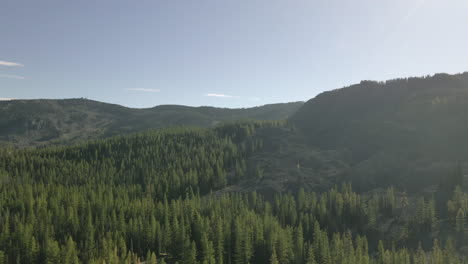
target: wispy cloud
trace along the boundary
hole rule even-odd
[[[18,79],[25,79],[25,77],[23,76],[18,75],[4,74],[0,74],[0,78]]]
[[[259,101],[262,99],[258,97],[249,97],[248,100],[253,101]]]
[[[12,98],[4,98],[0,97],[0,101],[6,101],[15,100]]]
[[[25,65],[18,63],[14,62],[2,61],[0,59],[0,66],[16,67],[22,67]]]
[[[145,92],[160,92],[160,89],[156,89],[140,88],[130,88],[125,90],[130,91]]]
[[[235,96],[224,94],[208,93],[209,94],[205,94],[205,96],[212,97],[228,98],[236,98],[236,96]]]

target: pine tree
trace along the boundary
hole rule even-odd
[[[308,249],[306,263],[307,264],[317,264],[317,261],[316,261],[313,247],[310,245],[309,244]]]
[[[460,208],[457,213],[456,218],[456,230],[459,234],[463,235],[463,234],[465,230],[465,214],[463,209],[461,208]]]
[[[208,240],[206,233],[205,232],[202,234],[201,243],[201,253],[200,251],[201,259],[201,263],[204,264],[215,264],[215,260],[214,253],[213,244],[212,242]]]
[[[443,253],[441,249],[440,248],[439,243],[437,239],[435,239],[433,243],[433,246],[431,258],[431,264],[443,264],[445,263]]]
[[[84,237],[82,241],[84,241],[85,261],[89,261],[93,258],[94,246],[94,236],[95,232],[94,231],[93,220],[91,210],[88,210],[87,215],[85,219],[85,226],[82,234]]]
[[[224,262],[224,255],[223,232],[222,223],[220,219],[217,219],[216,224],[215,249],[216,263],[219,264],[223,264]]]
[[[413,263],[416,264],[426,264],[426,256],[425,252],[422,248],[421,242],[420,244],[419,242],[418,248],[416,252],[413,256]]]
[[[46,262],[51,264],[60,262],[60,248],[58,242],[50,238],[47,238],[46,241],[45,247],[44,247],[46,255]]]
[[[277,256],[275,247],[273,247],[273,249],[270,259],[270,264],[279,264],[280,262],[279,263],[278,258]]]
[[[301,224],[298,225],[300,226],[296,229],[295,234],[295,255],[296,261],[295,259],[296,264],[300,264],[303,263],[304,259],[304,246],[303,229]]]
[[[76,245],[71,236],[69,236],[67,240],[66,244],[61,253],[63,261],[62,263],[67,264],[79,264],[78,254],[76,249]]]
[[[378,264],[384,264],[386,263],[385,258],[385,249],[382,241],[380,240],[379,239],[378,246]]]
[[[443,255],[445,256],[445,261],[446,263],[455,264],[459,264],[460,262],[460,260],[457,253],[455,248],[454,241],[450,238],[446,240],[445,247],[443,251]]]
[[[33,235],[32,240],[30,246],[30,261],[32,262],[36,262],[38,258],[40,252],[40,248],[39,244],[34,236]]]
[[[157,264],[157,260],[156,256],[154,252],[151,252],[148,250],[146,258],[146,260],[145,264]]]
[[[183,248],[185,248],[185,249],[182,253],[182,255],[181,264],[193,264],[197,263],[196,258],[197,254],[196,247],[195,243],[193,241],[191,242],[187,241],[185,242],[189,244]]]

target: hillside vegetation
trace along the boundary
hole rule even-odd
[[[274,263],[330,263],[370,264],[403,263],[464,263],[463,245],[466,222],[463,213],[466,208],[467,195],[456,189],[452,198],[442,210],[437,210],[434,198],[402,193],[392,188],[386,190],[359,194],[348,183],[318,193],[299,188],[295,193],[275,193],[266,197],[254,191],[233,192],[228,188],[244,181],[261,181],[265,175],[250,167],[248,160],[268,148],[257,138],[259,131],[278,128],[292,130],[285,122],[245,122],[231,124],[209,129],[194,129],[175,128],[98,140],[73,146],[61,146],[38,149],[22,149],[3,148],[0,152],[0,263],[142,263],[218,263]]]
[[[301,102],[267,105],[251,108],[235,109],[208,107],[193,107],[174,105],[165,105],[144,109],[136,109],[84,99],[66,99],[64,100],[22,100],[0,101],[0,142],[8,143],[20,147],[50,144],[69,144],[92,139],[143,131],[150,129],[174,126],[192,126],[209,127],[226,121],[245,120],[278,120],[285,119],[293,114],[303,103]]]
[[[450,264],[468,263],[468,218],[468,182],[465,176],[468,153],[468,116],[468,73],[455,75],[439,74],[422,78],[397,79],[385,82],[364,81],[359,84],[321,94],[307,102],[296,111],[301,103],[296,103],[238,110],[168,106],[137,110],[85,100],[13,102],[0,104],[9,117],[1,120],[0,131],[8,144],[0,145],[0,263],[89,263],[248,264]],[[241,118],[275,119],[278,115],[282,120],[256,121],[229,121]],[[54,137],[37,139],[55,129],[59,132]],[[39,148],[17,148],[26,145],[44,145]],[[177,126],[152,130],[148,127]]]
[[[346,154],[350,168],[346,173],[347,178],[371,186],[386,184],[418,189],[425,186],[440,183],[450,170],[455,169],[459,161],[463,167],[468,158],[468,142],[466,138],[468,128],[468,73],[453,75],[439,74],[422,78],[399,79],[382,82],[364,81],[358,84],[345,88],[323,93],[305,103],[290,119],[304,137],[304,144],[324,150],[335,150]]]

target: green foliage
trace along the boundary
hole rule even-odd
[[[8,178],[0,183],[0,263],[141,263],[199,263],[203,264],[232,263],[332,264],[337,263],[359,264],[388,263],[419,263],[427,256],[436,263],[444,256],[449,256],[453,263],[463,260],[457,253],[458,239],[448,243],[443,235],[433,242],[432,250],[411,247],[419,237],[411,231],[404,237],[389,236],[381,227],[392,221],[409,230],[427,230],[431,239],[433,230],[440,230],[440,223],[433,199],[404,196],[394,188],[370,194],[356,193],[348,183],[317,194],[302,189],[296,194],[286,192],[266,195],[254,192],[236,193],[227,192],[225,187],[242,180],[256,177],[249,174],[245,164],[247,159],[266,148],[255,136],[257,130],[285,125],[280,122],[239,122],[208,130],[175,128],[95,141],[70,147],[51,147],[34,150],[0,150],[0,169],[3,179]],[[461,229],[462,213],[468,200],[460,189],[456,189],[452,199],[448,204],[448,215],[459,227],[454,224],[452,230]]]
[[[303,103],[299,102],[280,104],[274,104],[251,108],[235,109],[208,107],[193,107],[173,105],[163,105],[145,109],[132,109],[117,105],[82,99],[67,99],[63,100],[16,100],[0,102],[0,143],[8,143],[18,147],[45,145],[49,143],[60,144],[69,144],[92,139],[145,131],[150,129],[179,126],[189,126],[210,127],[219,123],[240,120],[282,120],[292,115]]]
[[[384,82],[365,81],[345,88],[325,92],[306,102],[289,120],[305,137],[303,143],[320,149],[335,150],[349,153],[347,179],[364,189],[371,189],[377,186],[384,187],[392,185],[408,190],[422,190],[426,187],[439,184],[453,186],[461,183],[460,175],[449,179],[447,177],[455,162],[462,161],[461,168],[468,159],[468,142],[464,139],[468,131],[468,123],[465,116],[468,111],[468,73],[454,75],[442,74],[419,78],[407,78],[391,80]]]

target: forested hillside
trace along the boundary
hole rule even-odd
[[[388,0],[384,1],[246,0],[0,0],[0,264],[468,264],[468,64],[468,0]]]
[[[40,149],[26,149],[2,148],[0,154],[0,263],[164,263],[373,263],[378,264],[395,263],[466,263],[464,244],[468,195],[451,185],[452,198],[439,208],[435,197],[405,193],[395,188],[379,189],[364,193],[354,192],[351,184],[343,183],[322,192],[313,192],[299,187],[297,192],[270,193],[266,196],[254,191],[232,192],[231,187],[252,181],[260,183],[269,177],[254,164],[255,156],[268,151],[269,145],[261,139],[267,131],[279,129],[293,133],[295,128],[284,122],[240,122],[208,129],[172,128],[93,141],[72,146],[52,146]]]
[[[238,109],[207,107],[193,107],[174,105],[165,105],[144,109],[136,109],[84,99],[66,99],[64,100],[22,100],[0,101],[0,142],[12,144],[17,147],[34,146],[49,144],[69,144],[87,140],[143,131],[150,129],[175,126],[192,126],[209,127],[226,121],[245,120],[282,120],[292,115],[303,103],[301,102],[265,105],[258,107]]]
[[[440,74],[431,77],[403,79],[381,82],[365,82],[349,87],[321,94],[308,102],[289,118],[296,104],[237,110],[209,108],[187,108],[176,106],[164,106],[153,109],[132,110],[85,100],[69,100],[66,107],[58,107],[66,101],[9,102],[9,117],[1,120],[4,135],[18,134],[17,140],[0,145],[0,263],[143,263],[312,264],[425,264],[468,263],[467,234],[468,182],[465,176],[468,147],[464,135],[468,133],[468,74],[450,75]],[[57,132],[65,144],[48,144],[38,148],[17,148],[24,142],[36,142],[39,135],[51,127],[75,132]],[[245,118],[271,119],[279,115],[283,121],[240,121],[218,124],[208,117],[217,116],[217,121]],[[36,131],[17,125],[36,118],[31,112],[43,113],[47,120],[34,123]],[[151,131],[147,127],[186,124],[206,127],[173,127]],[[54,138],[42,142],[61,143]],[[20,105],[34,107],[23,110]],[[68,125],[56,126],[65,120]],[[79,131],[82,136],[70,137]]]
[[[333,150],[347,153],[349,168],[345,173],[346,178],[369,188],[385,185],[398,185],[409,190],[416,190],[442,182],[449,171],[453,171],[459,161],[463,168],[468,158],[468,142],[466,138],[468,128],[468,73],[454,75],[442,74],[420,78],[397,79],[384,82],[365,81],[352,86],[323,93],[308,101],[290,120],[298,129],[308,147],[315,147],[324,150]]]

